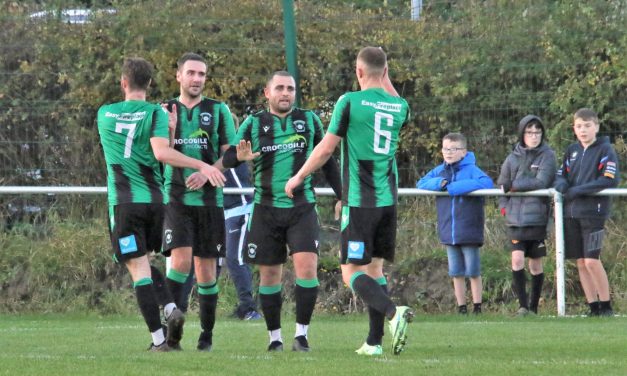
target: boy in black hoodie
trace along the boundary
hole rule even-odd
[[[600,255],[604,234],[604,224],[610,213],[610,198],[606,196],[593,196],[589,195],[605,189],[616,187],[619,181],[618,158],[607,137],[596,137],[599,130],[599,120],[597,114],[591,109],[581,108],[574,115],[574,132],[579,142],[568,147],[556,177],[555,189],[564,195],[564,234],[567,259],[576,259],[581,284],[590,308],[590,316],[613,316],[610,300],[609,284],[606,272],[600,260]]]

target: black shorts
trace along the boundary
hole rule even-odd
[[[117,262],[123,262],[129,259],[140,257],[154,251],[161,250],[163,218],[163,212],[164,208],[163,204],[131,204],[121,204],[109,207],[109,223],[110,237],[114,253],[114,260]]]
[[[244,258],[247,263],[263,265],[278,265],[287,262],[287,251],[286,244],[289,248],[289,254],[300,252],[307,252],[318,253],[319,240],[319,225],[315,204],[308,204],[290,208],[276,208],[263,205],[255,204],[252,211],[247,234],[248,243]]]
[[[564,230],[565,252],[565,258],[570,259],[577,259],[584,258],[599,259],[604,237],[604,230],[605,218],[564,218]]]
[[[396,239],[397,219],[397,210],[395,205],[374,208],[342,207],[341,241],[340,262],[344,264],[366,265],[370,263],[373,257],[380,258],[390,261],[394,261]]]
[[[538,240],[520,240],[510,239],[509,242],[511,251],[523,251],[525,257],[534,259],[537,258],[544,257],[547,255],[545,242],[544,239]]]
[[[165,206],[165,217],[163,229],[163,254],[170,257],[171,250],[175,248],[186,247],[192,247],[192,252],[194,256],[205,258],[216,258],[225,256],[225,227],[224,212],[222,207],[210,206],[192,206],[176,204],[169,204]]]

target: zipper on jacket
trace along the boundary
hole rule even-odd
[[[454,245],[456,244],[455,239],[455,197],[457,196],[450,196],[452,197],[451,212],[451,232],[452,244]],[[451,165],[452,173],[452,181],[455,181],[456,173],[455,175],[455,170],[454,170]]]

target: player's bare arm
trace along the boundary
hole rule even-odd
[[[161,162],[172,165],[174,167],[184,167],[196,169],[202,174],[206,176],[211,184],[218,187],[223,187],[226,179],[220,170],[197,159],[189,157],[169,147],[169,139],[158,137],[152,137],[150,141],[155,157]]]
[[[327,133],[320,142],[313,150],[310,156],[298,172],[298,173],[288,180],[285,187],[285,191],[288,197],[293,198],[293,190],[302,184],[305,178],[318,169],[330,158],[334,150],[341,140],[341,137],[335,135],[330,133]]]

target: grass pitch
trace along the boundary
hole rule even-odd
[[[540,317],[517,318],[486,314],[480,317],[438,316],[418,315],[410,326],[407,349],[399,356],[391,355],[390,335],[384,337],[384,356],[375,358],[358,356],[354,352],[363,342],[368,329],[367,317],[363,315],[335,316],[315,315],[309,334],[312,353],[294,353],[290,351],[294,328],[293,315],[283,318],[283,335],[286,351],[279,353],[266,353],[268,339],[263,321],[247,322],[219,317],[214,333],[214,350],[210,353],[199,353],[194,349],[199,331],[198,318],[190,314],[182,343],[184,351],[175,353],[149,353],[145,350],[150,342],[150,336],[140,316],[40,315],[0,315],[0,374],[9,375],[271,375],[523,375],[627,375],[627,317],[601,318],[572,317],[568,318]]]

